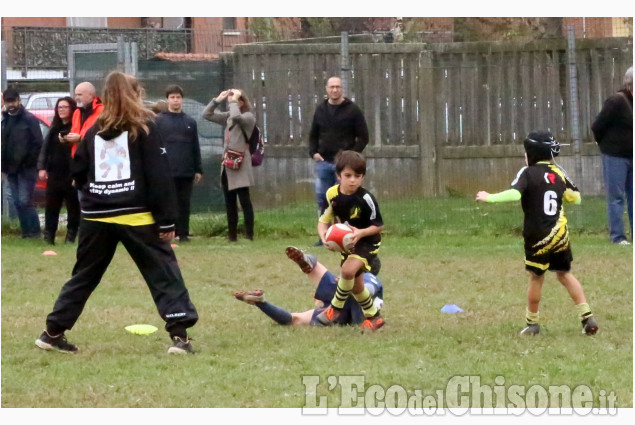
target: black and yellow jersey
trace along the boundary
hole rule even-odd
[[[361,186],[356,193],[349,195],[344,194],[340,192],[340,185],[336,184],[327,190],[326,195],[328,207],[319,220],[324,223],[329,223],[334,220],[337,222],[346,223],[357,228],[364,229],[374,225],[379,227],[383,226],[383,221],[376,198]],[[381,239],[381,234],[376,234],[362,239],[367,240],[372,243],[378,243]]]
[[[524,213],[524,225],[523,234],[526,248],[538,253],[542,251],[551,251],[556,252],[567,247],[569,241],[568,237],[567,220],[564,213],[563,200],[567,202],[576,202],[580,200],[579,191],[560,167],[550,162],[539,162],[534,165],[523,167],[510,186],[521,193],[521,203]]]

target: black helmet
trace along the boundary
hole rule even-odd
[[[560,145],[549,131],[543,130],[531,132],[523,142],[529,165],[532,165],[541,160],[550,160],[558,155],[560,151]]]

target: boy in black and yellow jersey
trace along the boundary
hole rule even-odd
[[[560,145],[548,131],[535,131],[530,133],[524,141],[526,166],[519,171],[509,190],[494,194],[479,190],[476,196],[476,201],[489,203],[521,200],[524,216],[525,268],[529,272],[528,305],[526,312],[527,326],[521,331],[521,335],[536,335],[540,331],[538,311],[545,270],[555,271],[558,280],[567,290],[576,307],[585,334],[596,334],[598,326],[588,305],[581,284],[570,271],[572,259],[567,222],[563,208],[563,201],[579,204],[581,200],[579,191],[566,174],[564,170],[554,163],[553,158],[558,155]]]
[[[342,151],[335,157],[336,173],[340,183],[328,189],[326,195],[328,207],[319,219],[317,229],[324,246],[328,246],[325,242],[325,234],[334,218],[337,222],[346,223],[354,230],[352,241],[354,246],[348,254],[342,254],[341,272],[335,295],[331,302],[331,306],[316,317],[317,321],[323,325],[330,326],[337,320],[348,297],[351,293],[362,309],[366,318],[361,326],[365,329],[376,330],[383,326],[384,321],[375,305],[368,290],[364,285],[363,273],[369,271],[378,263],[377,253],[381,242],[381,232],[383,228],[383,222],[376,199],[373,195],[361,186],[366,172],[366,160],[360,153],[353,151]]]

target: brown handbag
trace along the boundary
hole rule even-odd
[[[234,150],[228,148],[225,150],[223,158],[223,162],[222,162],[225,167],[230,169],[237,170],[241,167],[245,154],[246,153]]]

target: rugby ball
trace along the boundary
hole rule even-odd
[[[348,225],[340,223],[336,223],[329,227],[325,236],[327,247],[332,250],[347,253],[349,253],[353,246],[351,239],[353,234],[353,230]]]

